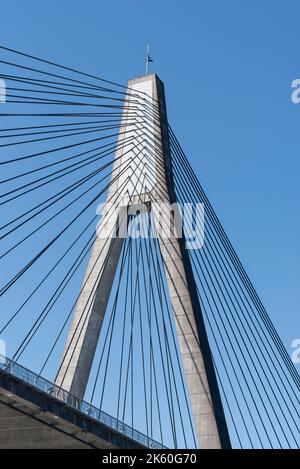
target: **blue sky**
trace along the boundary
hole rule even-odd
[[[242,260],[288,349],[292,340],[300,335],[300,291],[299,286],[300,268],[298,242],[300,233],[299,210],[299,143],[300,105],[293,104],[290,100],[292,79],[300,77],[300,67],[297,55],[299,2],[255,1],[248,3],[237,1],[189,1],[182,3],[170,1],[124,1],[102,2],[88,0],[84,2],[61,1],[41,2],[34,1],[20,2],[12,0],[1,4],[1,43],[13,47],[123,83],[129,78],[144,73],[145,43],[150,40],[154,59],[152,68],[165,82],[169,119]]]
[[[300,337],[300,255],[298,245],[300,235],[299,204],[300,187],[299,182],[299,144],[300,106],[291,102],[291,82],[300,76],[300,63],[298,55],[300,5],[298,1],[256,0],[247,3],[235,0],[173,2],[169,0],[148,2],[132,0],[104,2],[93,0],[82,2],[63,0],[21,2],[12,0],[0,4],[1,27],[0,42],[5,45],[124,84],[130,78],[144,73],[145,42],[150,41],[154,60],[150,70],[156,72],[165,83],[169,120],[194,168],[289,352],[292,340]]]

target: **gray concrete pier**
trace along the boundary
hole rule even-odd
[[[185,251],[184,239],[177,239],[176,235],[167,238],[160,233],[159,241],[170,299],[174,316],[187,387],[200,448],[229,448],[230,443],[221,400],[201,310],[189,258]],[[123,134],[119,139],[120,144],[128,135],[133,137],[133,147],[144,150],[136,163],[136,154],[125,151],[125,144],[116,153],[116,157],[125,166],[130,163],[125,172],[120,173],[120,164],[114,164],[111,184],[108,191],[107,202],[114,196],[118,202],[118,210],[145,201],[151,211],[154,201],[158,200],[167,204],[177,202],[173,186],[172,167],[169,148],[167,116],[163,83],[155,74],[134,79],[129,81],[127,95],[129,104],[135,102],[139,93],[140,103],[136,114],[142,118],[143,112],[147,107],[147,123],[132,130],[128,125],[127,111],[124,110],[121,127]],[[84,394],[112,285],[122,247],[122,239],[112,238],[107,244],[105,239],[97,238],[92,251],[80,296],[78,300],[56,384],[82,398]],[[113,226],[106,215],[101,222],[100,229]],[[170,214],[164,213],[162,224],[168,225]],[[156,230],[160,232],[159,222],[155,220]],[[151,153],[147,146],[147,140],[151,141]]]

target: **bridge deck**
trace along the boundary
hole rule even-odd
[[[119,448],[126,448],[130,449],[147,447],[156,448],[162,448],[159,444],[133,429],[119,422],[114,418],[83,401],[79,401],[70,394],[58,389],[50,382],[36,375],[29,370],[7,359],[4,363],[0,363],[0,449],[7,448],[96,448],[100,449]]]

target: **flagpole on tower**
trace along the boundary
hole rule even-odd
[[[148,75],[149,64],[153,62],[153,60],[151,56],[150,49],[150,44],[148,41],[147,45],[146,60],[145,58],[146,66],[145,75]]]

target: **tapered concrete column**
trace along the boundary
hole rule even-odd
[[[185,378],[191,404],[195,427],[198,439],[199,447],[208,449],[215,448],[213,449],[222,448],[215,412],[216,408],[213,403],[205,365],[195,318],[195,309],[191,298],[184,261],[181,254],[181,249],[179,241],[175,238],[167,240],[163,237],[159,237],[159,243],[166,277],[170,300],[175,320],[178,342],[185,374]],[[210,385],[216,387],[216,381]],[[221,411],[219,417],[224,418]],[[202,314],[198,309],[197,314]]]
[[[94,243],[81,290],[75,309],[64,352],[60,369],[55,382],[59,386],[75,395],[80,399],[84,399],[83,398],[97,345],[98,340],[109,298],[123,243],[123,238],[106,238],[98,236]],[[98,231],[100,232],[103,226],[109,233],[115,228],[114,219],[114,215],[108,211]]]
[[[175,320],[176,328],[185,376],[190,399],[195,426],[198,438],[199,447],[208,449],[215,448],[230,448],[230,441],[210,350],[190,260],[186,249],[184,237],[176,238],[176,231],[168,238],[164,227],[169,227],[174,232],[174,223],[169,210],[162,210],[162,215],[160,219],[154,214],[154,221],[159,237],[159,243],[165,271],[170,300]],[[167,121],[167,116],[163,84],[156,77],[152,95],[158,106],[159,117],[154,128],[155,139],[156,185],[150,192],[149,196],[152,201],[160,200],[161,207],[165,203],[169,205],[176,203],[176,197],[173,185],[172,166],[170,156]]]
[[[146,202],[148,210],[153,210],[153,202],[158,201],[169,205],[177,202],[173,186],[172,166],[170,156],[166,108],[163,84],[155,74],[128,81],[127,101],[124,109],[118,144],[120,147],[116,153],[111,182],[108,190],[107,203],[114,198],[118,200],[118,213],[128,207]],[[171,304],[175,320],[177,334],[195,426],[200,448],[230,448],[230,443],[218,386],[190,260],[185,245],[185,240],[175,235],[162,236],[160,223],[154,215],[155,228],[159,234],[159,242]],[[113,238],[109,239],[97,238],[94,245],[80,296],[78,300],[56,384],[82,398],[85,390],[105,312],[123,243],[123,238]],[[115,218],[104,217],[100,226],[108,232],[113,229]],[[162,223],[170,227],[170,213],[165,212]],[[135,126],[131,126],[132,118],[132,109],[135,109]]]

